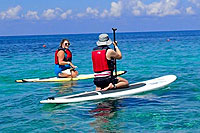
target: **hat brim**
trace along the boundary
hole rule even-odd
[[[105,42],[98,41],[96,42],[97,46],[110,45],[112,44],[112,40],[110,39],[107,41],[103,41]]]

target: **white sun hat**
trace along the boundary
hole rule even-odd
[[[108,45],[112,44],[112,40],[108,37],[108,34],[100,34],[99,36],[99,40],[95,43],[99,46]]]

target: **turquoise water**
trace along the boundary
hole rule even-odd
[[[177,32],[164,32],[130,33],[117,33],[116,37],[123,55],[123,59],[117,62],[117,70],[128,70],[127,74],[122,76],[132,83],[150,79],[164,75],[173,74],[179,77],[175,82],[162,89],[138,95],[130,96],[123,98],[108,99],[69,104],[40,104],[39,101],[45,99],[50,96],[61,96],[86,91],[94,90],[95,86],[93,84],[92,79],[73,82],[59,83],[14,83],[16,79],[41,77],[41,78],[54,76],[54,53],[61,39],[68,38],[71,42],[71,49],[73,53],[73,63],[78,66],[79,73],[84,74],[92,73],[91,51],[94,46],[99,34],[54,35],[42,36],[22,36],[0,37],[0,69],[0,87],[1,91],[0,96],[0,131],[3,132],[172,132],[200,132],[200,60],[200,31],[181,31]],[[42,48],[44,43],[47,48]]]

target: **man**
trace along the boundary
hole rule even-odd
[[[115,78],[113,77],[114,65],[114,59],[116,59],[120,60],[122,57],[121,51],[119,49],[117,45],[117,42],[113,42],[114,47],[116,48],[116,51],[115,51],[108,47],[112,42],[109,38],[107,34],[101,34],[99,35],[99,39],[97,42],[97,47],[94,48],[92,52],[92,57],[94,74],[95,78],[94,79],[94,84],[96,85],[96,89],[97,91],[101,90],[106,91],[104,90],[112,89],[128,87],[129,85],[127,80],[123,78],[119,77]]]

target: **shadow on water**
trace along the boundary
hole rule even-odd
[[[114,119],[117,117],[117,113],[121,108],[119,101],[121,101],[118,99],[107,99],[105,100],[100,102],[91,110],[89,112],[92,117],[96,119],[90,123],[90,126],[94,128],[96,132],[117,132],[120,130],[116,128],[119,127],[118,123],[115,123],[111,120]]]
[[[103,101],[98,102],[93,109],[89,110],[89,113],[92,118],[94,118],[96,119],[91,122],[90,121],[90,126],[95,129],[96,132],[123,132],[123,130],[121,131],[119,130],[123,129],[123,120],[128,118],[121,118],[121,111],[122,113],[125,108],[131,109],[132,108],[136,108],[139,106],[147,106],[150,104],[161,104],[162,101],[157,100],[157,96],[155,95],[147,95],[141,96],[143,95],[139,95],[135,96],[130,96],[113,99],[110,98]]]
[[[77,81],[69,81],[71,82],[60,83],[56,84],[53,88],[52,87],[50,91],[52,92],[56,92],[56,94],[60,95],[69,94],[67,93],[72,93],[73,91],[72,87],[78,86],[77,85]]]

